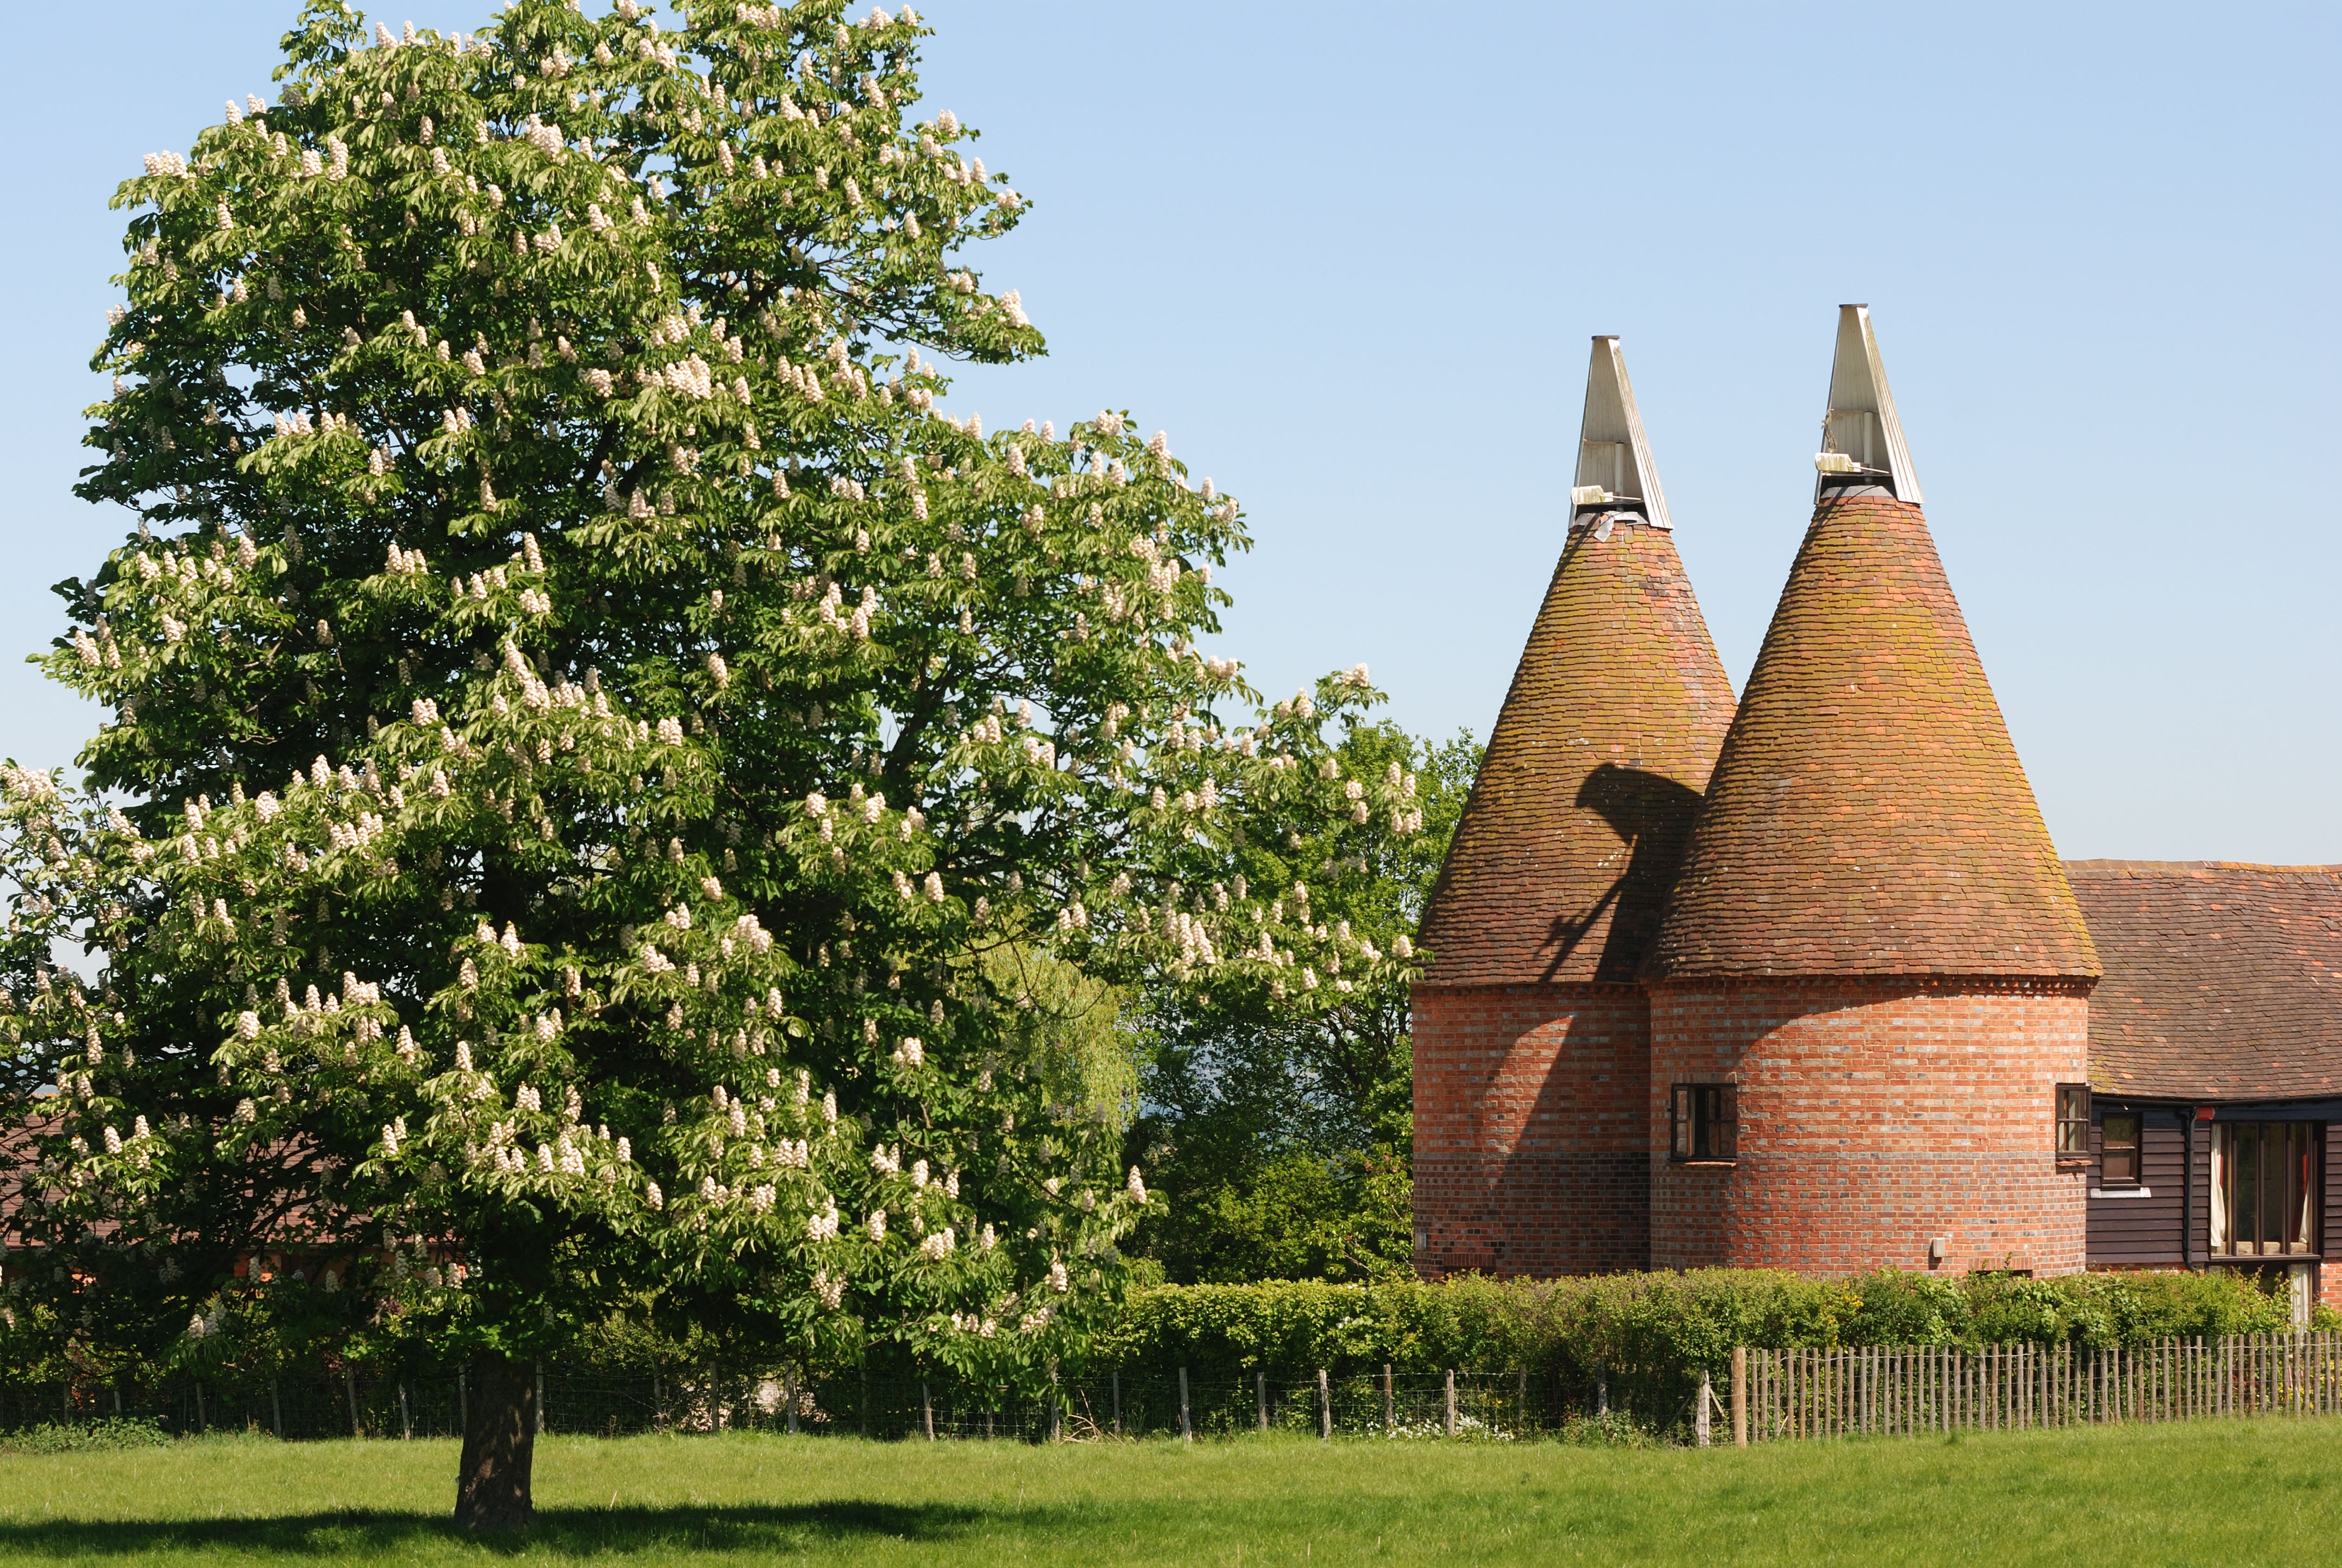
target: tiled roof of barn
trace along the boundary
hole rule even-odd
[[[1635,980],[1646,954],[1734,705],[1730,687],[1668,531],[1623,522],[1603,531],[1579,526],[1569,536],[1522,656],[1423,923],[1422,940],[1434,957],[1423,984],[1452,985]]]
[[[2275,867],[2225,862],[2068,861],[2067,869],[2106,971],[2090,1001],[2090,1081],[2102,1092],[2229,1101],[2342,1096],[2342,866]]]
[[[1918,507],[1883,493],[1823,499],[1803,540],[1718,762],[1649,966],[1652,978],[1933,974],[2088,977],[2099,972],[2090,940]]]

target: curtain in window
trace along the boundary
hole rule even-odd
[[[2208,1207],[2209,1237],[2208,1251],[2216,1254],[2228,1251],[2230,1245],[2229,1212],[2232,1198],[2228,1171],[2227,1127],[2215,1127],[2211,1140],[2211,1198]]]
[[[2317,1205],[2323,1171],[2317,1126],[2308,1122],[2270,1122],[2217,1123],[2212,1141],[2212,1198],[2209,1207],[2209,1251],[2216,1255],[2299,1254],[2312,1251],[2317,1240]]]
[[[2314,1128],[2308,1123],[2295,1123],[2288,1126],[2290,1134],[2288,1158],[2290,1203],[2284,1233],[2288,1251],[2307,1251],[2311,1241],[2312,1202],[2316,1168],[2312,1141]]]

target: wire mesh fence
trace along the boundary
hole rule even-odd
[[[1423,1372],[1369,1367],[1295,1374],[1228,1367],[1111,1370],[1062,1379],[1041,1395],[938,1376],[864,1375],[854,1369],[802,1381],[789,1370],[747,1372],[694,1367],[631,1372],[574,1371],[549,1364],[538,1375],[541,1431],[587,1435],[762,1430],[890,1439],[1214,1438],[1267,1432],[1317,1435],[1510,1439],[1546,1434],[1595,1407],[1601,1395],[1521,1371]],[[397,1372],[315,1367],[268,1376],[178,1378],[156,1384],[90,1377],[66,1383],[0,1387],[0,1431],[117,1418],[148,1421],[173,1435],[248,1430],[289,1440],[460,1437],[468,1410],[465,1376],[460,1368]]]
[[[1736,1353],[1731,1374],[1712,1379],[1695,1367],[1612,1378],[1598,1367],[1568,1376],[1524,1369],[1429,1371],[1365,1365],[1295,1371],[1236,1367],[1135,1367],[1064,1377],[1043,1392],[850,1368],[802,1380],[796,1372],[693,1367],[611,1370],[541,1366],[537,1382],[542,1432],[591,1436],[756,1431],[943,1440],[1211,1439],[1265,1433],[1351,1439],[1509,1442],[1578,1434],[1673,1442],[1756,1442],[2231,1416],[2342,1413],[2342,1334],[2308,1332],[2182,1341],[2099,1350],[2067,1346],[1752,1351]],[[463,1433],[469,1392],[462,1368],[385,1369],[318,1365],[258,1376],[0,1385],[0,1432],[118,1418],[145,1421],[171,1434],[250,1431],[287,1440],[449,1438]]]

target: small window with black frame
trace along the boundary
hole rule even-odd
[[[1676,1083],[1672,1088],[1672,1125],[1670,1156],[1673,1161],[1694,1162],[1726,1162],[1736,1159],[1736,1086],[1730,1083]]]
[[[2130,1188],[2139,1185],[2141,1115],[2134,1111],[2107,1111],[2100,1120],[2100,1182],[2102,1189]]]
[[[2060,1162],[2086,1162],[2090,1152],[2091,1099],[2089,1086],[2084,1083],[2057,1085],[2056,1093],[2056,1154]]]

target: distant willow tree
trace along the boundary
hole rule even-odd
[[[88,1341],[219,1365],[326,1333],[351,1354],[395,1339],[468,1362],[457,1519],[488,1530],[529,1519],[535,1358],[645,1298],[803,1359],[891,1342],[923,1363],[1032,1389],[1113,1310],[1128,1272],[1119,1243],[1150,1202],[1115,1114],[1061,1059],[1115,987],[1206,987],[1306,1013],[1361,983],[1404,986],[1406,959],[1316,920],[1277,843],[1375,845],[1421,826],[1404,773],[1347,778],[1320,731],[1372,699],[1361,669],[1259,716],[1236,667],[1195,648],[1217,625],[1209,568],[1246,544],[1236,507],[1116,415],[992,433],[937,410],[936,356],[1000,363],[1041,351],[1015,293],[988,293],[958,252],[1016,224],[1022,206],[947,112],[915,126],[916,16],[689,2],[666,28],[634,0],[591,18],[565,0],[517,0],[475,36],[374,31],[340,4],[314,4],[285,42],[277,104],[251,99],[128,184],[127,296],[95,363],[116,376],[80,495],[134,510],[137,532],[65,595],[77,622],[46,668],[111,712],[83,754],[90,798],[35,772],[7,775],[11,1073],[26,1239],[58,1257],[27,1289]],[[92,984],[50,966],[54,942],[80,942],[104,965]]]

